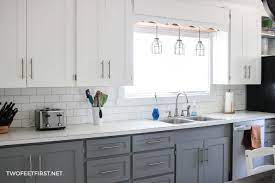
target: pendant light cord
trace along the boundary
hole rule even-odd
[[[199,30],[199,41],[201,41],[201,36],[200,27]]]

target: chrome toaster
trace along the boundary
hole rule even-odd
[[[66,127],[65,122],[64,111],[60,109],[54,109],[46,108],[44,109],[35,111],[35,126],[37,130],[48,130],[63,129]]]

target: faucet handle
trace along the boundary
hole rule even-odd
[[[188,110],[182,110],[181,112],[181,116],[184,117],[185,117],[185,116],[184,112]]]
[[[167,114],[168,112],[168,118],[171,118],[172,116],[172,112],[170,111],[166,111]]]

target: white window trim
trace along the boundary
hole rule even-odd
[[[210,62],[209,66],[210,72],[210,82],[209,91],[207,92],[188,92],[186,93],[189,99],[189,103],[196,102],[215,102],[216,100],[216,87],[212,84],[213,76],[213,72],[212,68],[213,62],[213,37],[210,33],[209,35],[210,41],[210,52],[209,56]],[[125,93],[125,88],[123,87],[119,87],[117,91],[118,92],[116,103],[119,106],[130,106],[151,105],[155,105],[155,99],[153,95],[153,93],[151,96],[147,95],[141,96],[143,95],[138,95],[135,97],[127,97]],[[177,92],[173,92],[163,95],[159,95],[158,98],[158,105],[170,104],[174,104],[176,99]],[[186,103],[184,97],[180,97],[179,102],[180,103]]]

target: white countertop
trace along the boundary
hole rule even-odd
[[[215,118],[220,120],[201,122],[196,122],[181,124],[170,124],[158,121],[146,120],[125,121],[119,122],[106,122],[101,125],[97,126],[91,124],[69,125],[65,130],[47,131],[37,131],[33,128],[11,128],[9,134],[0,134],[0,146],[16,145],[23,144],[39,143],[61,141],[94,138],[106,137],[111,136],[117,136],[135,134],[155,132],[193,128],[203,127],[226,124],[234,123],[244,121],[254,120],[275,118],[275,114],[269,113],[255,112],[251,112],[243,111],[232,114],[225,114],[219,113],[204,115],[210,117]]]

